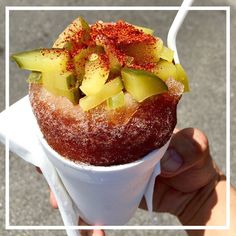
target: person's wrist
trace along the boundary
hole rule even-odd
[[[217,203],[218,199],[217,197],[218,193],[217,187],[226,179],[224,175],[217,173],[217,175],[206,185],[200,189],[196,191],[192,198],[190,200],[181,213],[177,215],[178,218],[180,222],[184,225],[206,225],[209,220],[211,216],[211,212],[214,207]],[[223,222],[222,225],[224,224]]]

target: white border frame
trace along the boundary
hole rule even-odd
[[[193,7],[189,7],[189,10],[198,11],[206,10],[209,11],[225,11],[226,15],[226,179],[226,225],[220,226],[175,226],[171,225],[159,226],[66,226],[24,226],[10,225],[9,216],[9,140],[6,136],[5,167],[5,228],[8,230],[48,230],[85,229],[108,229],[131,230],[181,230],[227,230],[230,226],[230,6],[195,6]],[[37,11],[41,10],[48,11],[57,10],[64,11],[68,10],[72,11],[77,10],[94,10],[98,11],[111,10],[122,10],[147,11],[151,10],[168,11],[179,10],[179,7],[173,6],[6,6],[5,9],[5,108],[9,109],[9,32],[9,11]]]

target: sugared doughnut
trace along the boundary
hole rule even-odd
[[[167,94],[153,96],[139,104],[127,93],[125,97],[127,102],[125,107],[120,108],[119,111],[108,111],[104,105],[97,107],[85,113],[79,105],[75,106],[66,98],[53,95],[46,90],[40,85],[30,84],[30,99],[34,113],[37,119],[40,128],[49,145],[61,155],[72,160],[89,164],[107,166],[128,163],[136,160],[142,157],[154,149],[162,146],[168,141],[171,136],[176,123],[176,108],[180,97],[176,95],[174,96]]]

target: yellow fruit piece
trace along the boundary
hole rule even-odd
[[[85,73],[85,64],[88,57],[88,56],[94,52],[94,49],[92,48],[88,48],[84,49],[81,49],[79,53],[78,54],[74,56],[73,61],[75,67],[75,71],[77,76],[78,81],[81,83]]]
[[[57,74],[59,75],[54,74],[54,79],[53,77],[54,83],[54,87],[58,89],[65,90],[67,90],[74,86],[75,86],[76,82],[75,76],[71,73],[69,72],[67,72],[63,74]]]
[[[86,96],[80,99],[79,103],[81,108],[85,111],[87,111],[97,106],[105,101],[109,98],[117,94],[122,91],[123,87],[123,85],[120,77],[118,77],[105,84],[102,88],[96,95]]]
[[[153,73],[157,76],[164,81],[165,81],[170,77],[175,78],[173,79],[177,80],[177,73],[175,65],[173,63],[163,60],[161,60],[156,66],[153,70]]]
[[[164,92],[168,91],[168,89],[166,85],[163,81],[153,74],[149,72],[145,71],[127,68],[123,68],[121,71],[122,79],[123,80],[126,91],[132,95],[136,101],[141,102],[147,98],[157,94],[164,93]]]
[[[82,17],[78,17],[60,34],[58,38],[53,45],[53,48],[64,48],[67,44],[67,42],[74,41],[77,43],[81,43],[89,39],[90,36],[89,35],[90,28],[88,24]],[[82,35],[79,35],[79,38],[75,36],[81,30],[83,30]]]
[[[157,53],[158,58],[160,58],[160,54],[163,48],[163,43],[162,39],[161,39],[157,37],[156,36],[157,43],[156,41],[155,50],[156,55]]]
[[[177,64],[175,65],[177,73],[177,78],[176,80],[181,82],[184,86],[184,92],[188,92],[190,91],[188,78],[186,73],[181,64]]]
[[[68,90],[64,90],[56,89],[54,93],[55,95],[60,96],[66,97],[68,99],[75,105],[79,103],[79,91],[78,87],[74,87]]]
[[[74,84],[75,86],[75,79],[73,75],[69,72],[64,73],[52,72],[42,72],[42,82],[44,87],[49,90],[52,91],[55,89],[66,90],[70,89]]]
[[[152,44],[139,43],[135,43],[127,46],[124,50],[127,56],[134,57],[136,62],[139,63],[143,63],[152,62],[156,63],[159,61],[160,57],[159,55],[161,51],[163,46],[163,41],[160,39],[158,37],[156,43]]]
[[[76,87],[76,82],[74,76],[70,73],[59,74],[53,73],[44,72],[43,71],[42,76],[43,87],[47,90],[53,94],[57,96],[62,96],[67,98],[74,104],[78,104],[79,98],[79,90],[77,85]]]
[[[86,61],[85,66],[85,74],[82,83],[80,87],[81,91],[88,96],[97,94],[103,87],[108,78],[109,74],[109,69],[105,67],[101,60],[100,55],[96,54],[92,54],[90,57],[90,59]],[[96,57],[94,56],[97,55]]]
[[[109,59],[109,67],[111,72],[114,73],[119,72],[121,67],[121,65],[118,59],[115,55],[114,52],[116,50],[114,46],[115,45],[110,44],[106,39],[102,38],[99,38],[94,41],[96,41],[96,45],[100,47],[104,48],[104,50]]]
[[[173,60],[174,55],[174,51],[164,46],[163,47],[159,55],[161,59],[163,59],[169,62],[172,62]]]
[[[109,53],[107,54],[109,58],[110,66],[110,71],[114,73],[117,72],[119,72],[121,67],[121,65],[119,61],[115,55],[111,52],[107,52]]]
[[[108,97],[107,104],[108,108],[111,109],[116,109],[124,106],[125,100],[124,96],[124,92],[122,90],[121,92],[109,98]]]
[[[11,55],[11,59],[15,61],[21,69],[25,69],[27,70],[44,72],[49,71],[66,71],[66,67],[69,59],[69,55],[67,51],[63,49],[35,49],[37,50],[28,51],[15,54]]]

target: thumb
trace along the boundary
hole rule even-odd
[[[192,191],[198,189],[206,184],[217,175],[215,165],[210,155],[207,137],[200,131],[196,129],[191,128],[187,128],[180,131],[175,134],[172,139],[168,150],[163,159],[161,163],[162,172],[161,173],[162,180],[164,181],[174,188],[182,191],[183,192],[187,192]]]
[[[183,160],[182,158],[177,151],[173,148],[169,148],[164,155],[161,161],[161,163],[162,171],[170,173],[175,172],[183,165]]]
[[[191,128],[187,128],[182,130],[181,130],[174,134],[168,149],[163,158],[161,162],[162,172],[162,176],[167,177],[172,177],[178,175],[183,172],[190,169],[194,167],[201,167],[205,163],[206,159],[209,159],[209,150],[208,141],[206,137],[202,132],[197,129]]]

